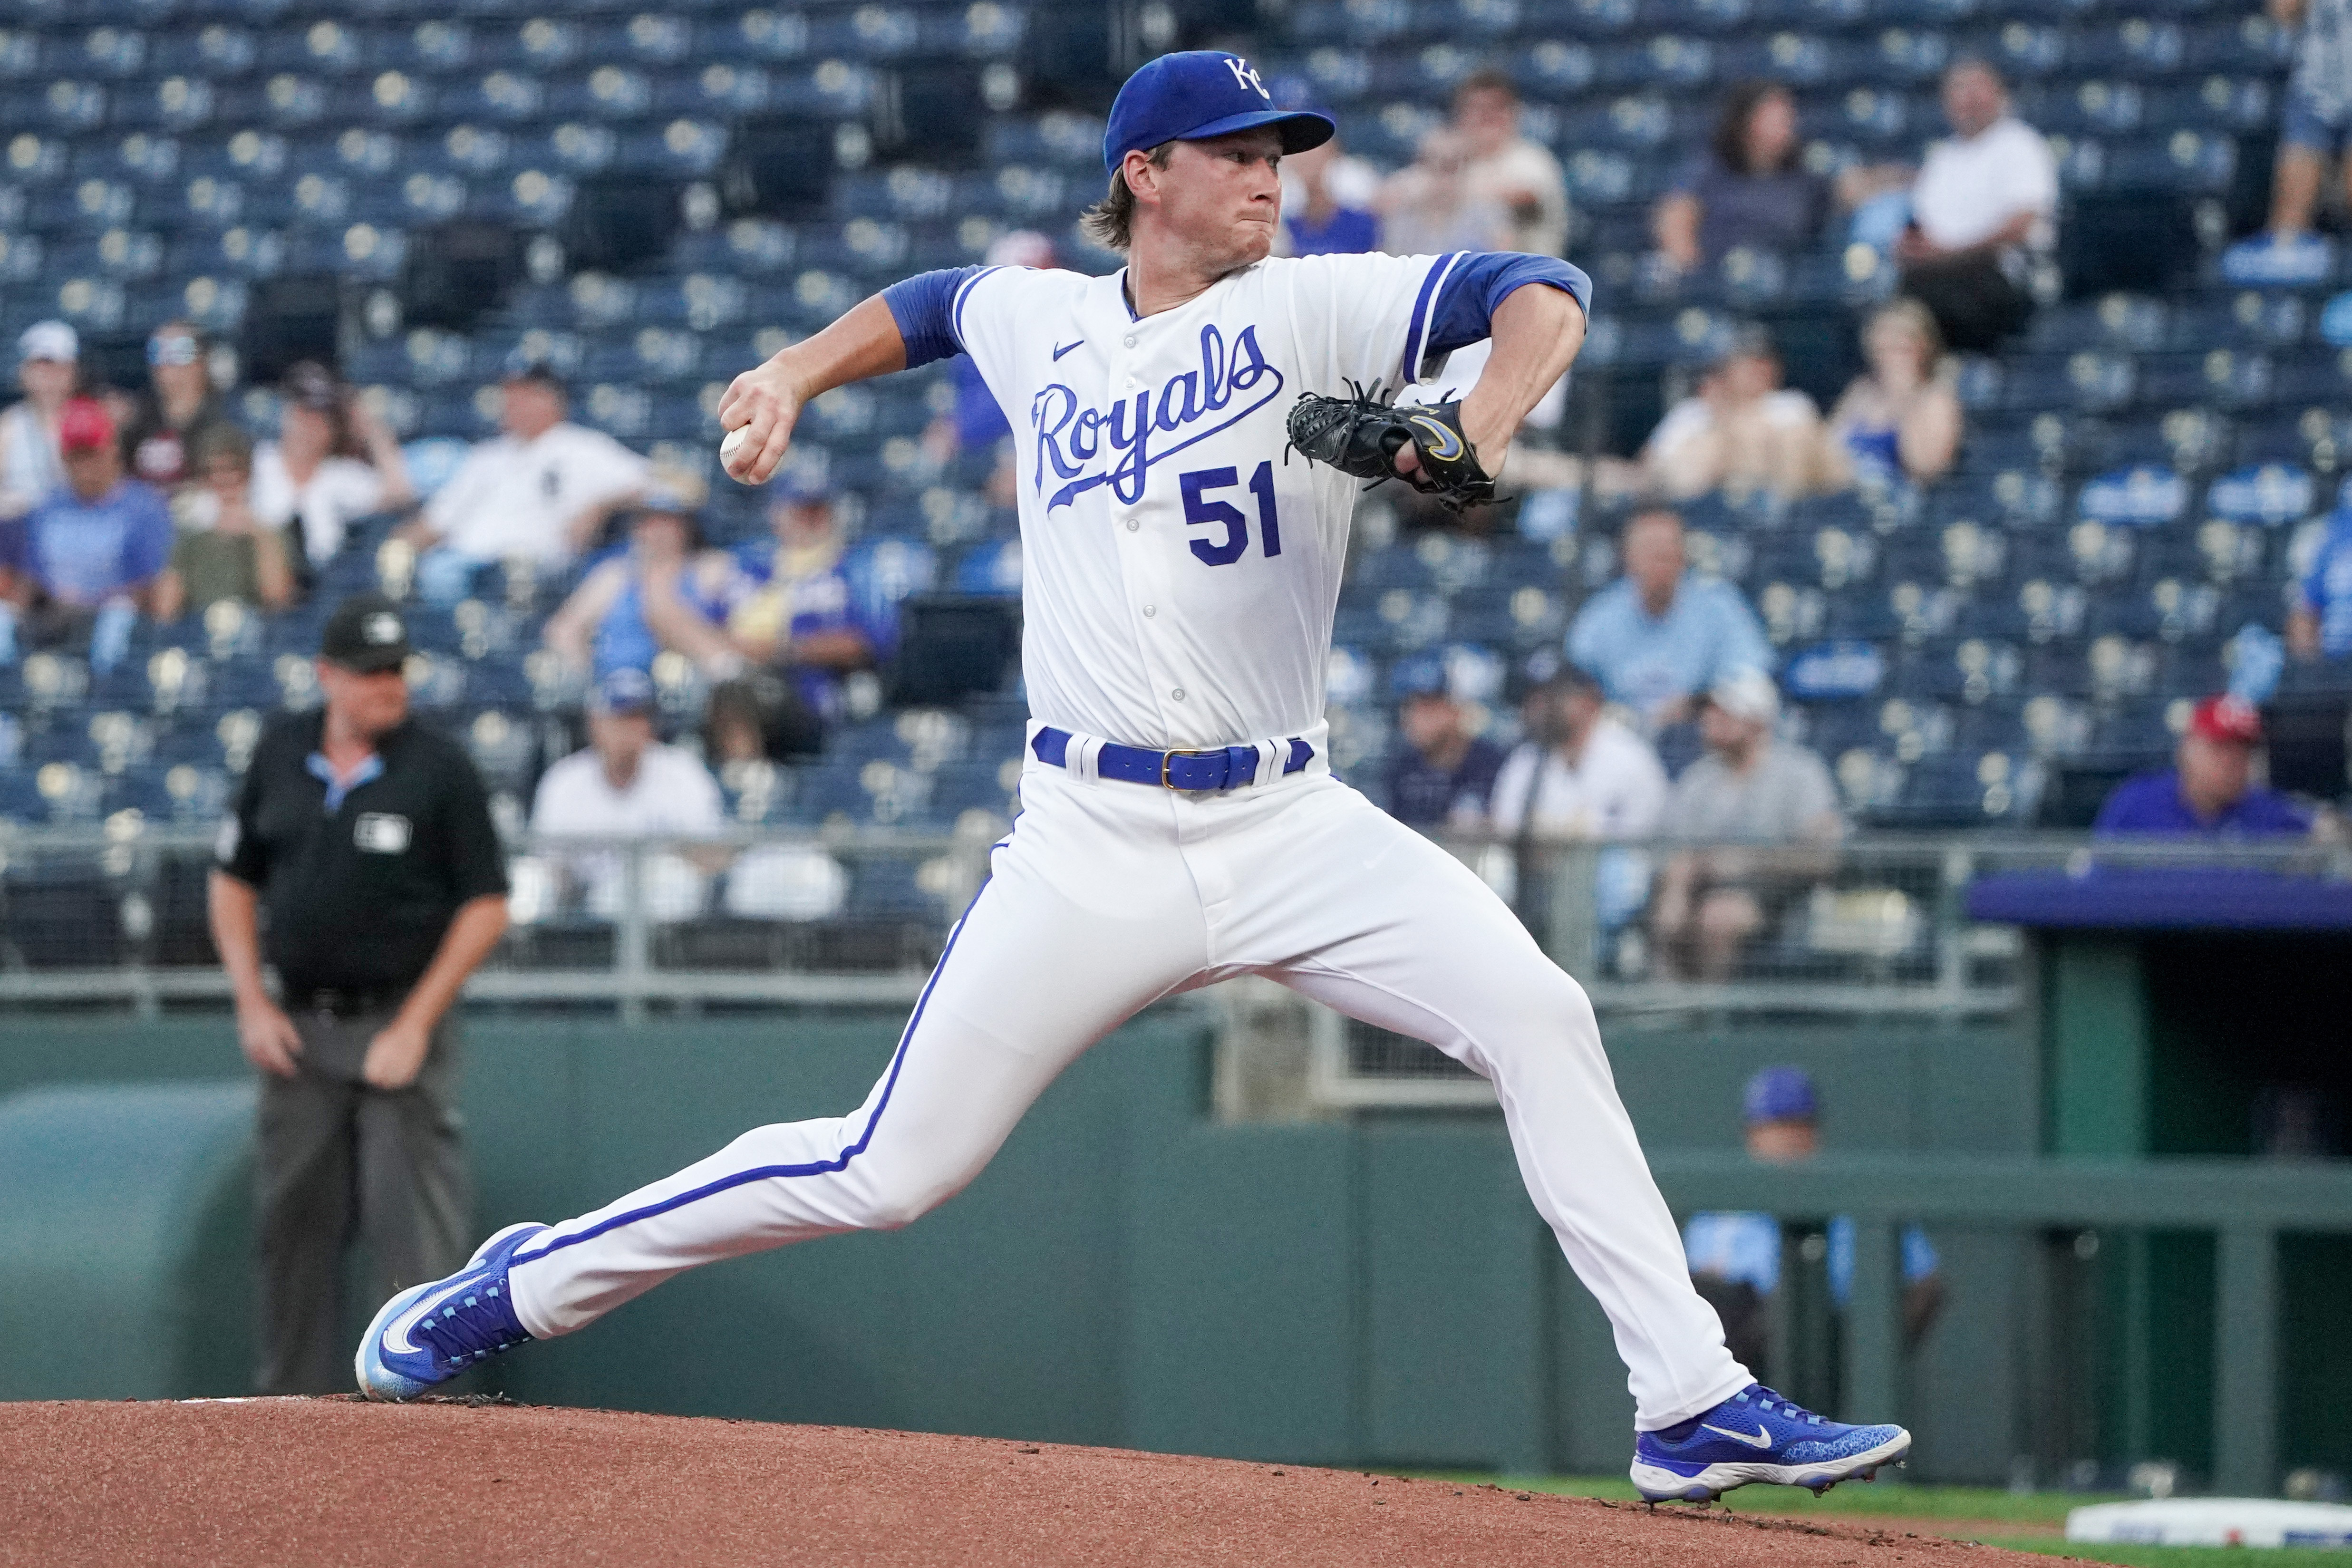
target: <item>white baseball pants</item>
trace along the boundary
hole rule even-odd
[[[1224,795],[1190,795],[1029,763],[1016,829],[993,853],[992,877],[953,932],[878,1083],[850,1115],[759,1127],[699,1163],[537,1237],[518,1252],[509,1278],[520,1323],[537,1338],[572,1332],[686,1268],[828,1234],[905,1226],[960,1191],[981,1171],[1044,1088],[1077,1055],[1154,999],[1249,971],[1264,973],[1352,1016],[1428,1041],[1494,1082],[1527,1189],[1578,1276],[1608,1313],[1643,1429],[1667,1426],[1712,1407],[1752,1380],[1727,1351],[1716,1312],[1693,1289],[1677,1229],[1652,1179],[1613,1081],[1586,994],[1543,954],[1506,905],[1461,863],[1330,776],[1319,755],[1306,772]]]

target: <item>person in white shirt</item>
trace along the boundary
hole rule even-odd
[[[1782,365],[1777,347],[1766,329],[1751,325],[1734,333],[1695,392],[1669,409],[1643,447],[1640,462],[1652,489],[1672,500],[1685,500],[1721,489],[1736,495],[1763,490],[1783,497],[1800,497],[1831,488],[1836,476],[1819,409],[1805,393],[1781,385]]]
[[[2011,115],[2006,88],[1994,68],[1979,58],[1962,58],[1946,70],[1941,91],[1943,109],[1955,134],[1932,145],[1911,192],[1911,222],[1895,247],[1904,289],[1934,313],[1948,348],[1989,353],[2023,326],[2032,309],[2028,277],[2032,254],[2053,247],[2058,191],[2055,159],[2042,135]]]
[[[645,671],[625,667],[606,674],[589,710],[590,746],[554,763],[541,779],[530,816],[530,828],[536,836],[610,839],[709,837],[723,831],[724,807],[718,784],[698,758],[655,740],[653,683]],[[625,857],[615,849],[582,847],[552,855],[564,904],[579,899],[591,914],[617,919],[625,892]],[[723,852],[702,851],[689,856],[663,852],[649,856],[642,883],[656,918],[678,919],[700,910],[705,875],[726,863]]]
[[[58,413],[76,387],[79,341],[73,328],[63,321],[46,321],[28,327],[19,338],[19,382],[26,397],[0,414],[0,520],[19,517],[66,482],[58,435]]]
[[[1505,249],[1559,258],[1564,251],[1569,224],[1569,205],[1563,172],[1551,152],[1521,134],[1519,96],[1508,73],[1487,68],[1465,77],[1454,91],[1453,125],[1464,141],[1467,160],[1462,174],[1466,193],[1473,201],[1490,203],[1502,211],[1509,226]]]
[[[307,361],[290,366],[281,383],[278,439],[261,443],[253,454],[250,504],[257,521],[274,531],[297,523],[304,560],[311,570],[323,566],[341,548],[349,524],[357,518],[408,505],[415,493],[396,437],[323,364]]]
[[[1663,766],[1650,743],[1609,712],[1599,677],[1570,664],[1531,694],[1529,737],[1507,758],[1496,782],[1490,816],[1497,834],[1555,840],[1629,840],[1650,837],[1655,829],[1671,786]]]
[[[427,599],[446,603],[465,596],[477,566],[519,557],[543,570],[561,569],[594,543],[610,516],[634,500],[646,478],[647,461],[607,435],[568,422],[568,394],[560,377],[543,364],[520,367],[502,383],[501,436],[478,445],[403,535],[420,551],[417,584]]]

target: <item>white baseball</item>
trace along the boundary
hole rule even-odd
[[[749,426],[730,431],[722,440],[719,452],[721,466],[733,477],[733,461],[747,444],[750,434]]]

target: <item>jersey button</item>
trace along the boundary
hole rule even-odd
[[[1127,529],[1130,531],[1134,531],[1139,529],[1139,521],[1130,517],[1126,523]]]
[[[1156,616],[1156,606],[1147,605],[1142,608],[1142,615],[1148,618]]]
[[[1185,693],[1181,688],[1172,689],[1171,695],[1172,700],[1180,701],[1184,700]]]
[[[1137,339],[1131,335],[1123,339],[1123,346],[1132,349],[1137,345]]]

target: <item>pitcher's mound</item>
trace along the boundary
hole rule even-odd
[[[1233,1564],[1432,1565],[1810,1568],[1812,1564],[1977,1568],[2045,1561],[1954,1542],[1624,1505],[1331,1470],[1012,1441],[541,1407],[434,1403],[393,1407],[331,1398],[165,1403],[0,1404],[0,1562],[14,1563],[441,1563],[868,1565]]]

